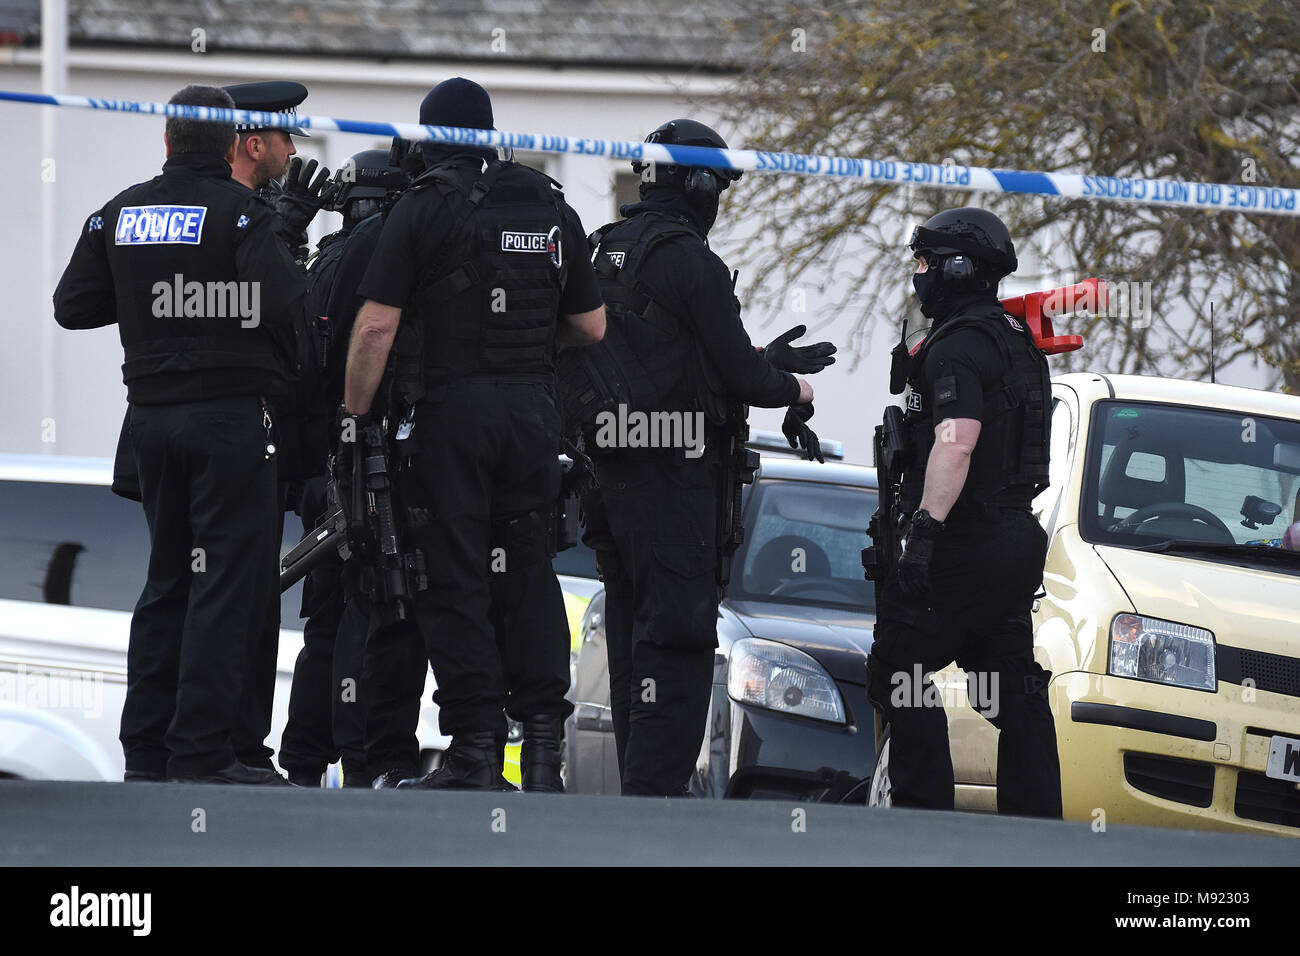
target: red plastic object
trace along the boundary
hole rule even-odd
[[[1046,354],[1057,354],[1080,349],[1084,343],[1081,335],[1056,335],[1052,326],[1052,317],[1081,310],[1100,312],[1108,306],[1108,291],[1104,281],[1098,278],[1090,278],[1073,285],[1001,300],[1002,307],[1014,317],[1024,320],[1029,327],[1040,349]]]

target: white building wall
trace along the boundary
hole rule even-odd
[[[6,291],[5,347],[0,350],[0,451],[105,456],[113,454],[126,399],[120,376],[122,354],[115,327],[79,333],[55,328],[50,366],[42,362],[41,335],[54,322],[48,294],[67,260],[85,217],[126,186],[155,176],[163,163],[162,120],[60,108],[53,183],[42,180],[41,107],[0,102],[6,147],[0,154],[5,201],[0,212],[0,287]],[[75,49],[69,54],[69,92],[105,98],[162,101],[190,82],[221,84],[259,79],[297,79],[311,90],[301,113],[385,121],[417,121],[419,102],[431,86],[451,75],[466,75],[487,87],[493,98],[497,127],[504,130],[639,140],[662,121],[684,115],[717,123],[707,104],[725,90],[725,79],[640,74],[636,72],[431,63],[388,64],[307,58]],[[817,392],[815,427],[822,436],[844,440],[850,460],[870,463],[870,433],[887,401],[887,355],[898,333],[893,321],[876,326],[854,371],[846,359],[812,380]],[[546,163],[589,230],[615,218],[612,180],[627,164],[564,154]],[[786,301],[745,300],[745,323],[757,345],[799,321],[844,346],[851,320],[826,313],[822,306],[838,299],[834,285],[821,295],[809,285],[806,313],[794,314]],[[302,153],[334,169],[356,151],[388,144],[373,137],[322,132],[299,142]],[[0,50],[0,88],[39,92],[39,52]],[[41,191],[56,189],[55,273],[46,288],[41,275]],[[725,259],[730,244],[760,241],[750,221],[722,219],[710,239]],[[750,424],[760,428],[778,429],[782,412],[755,409]],[[904,255],[862,267],[898,269],[900,286],[909,282]],[[337,215],[319,216],[312,238],[338,227]],[[55,381],[52,407],[42,407],[42,385],[48,376]],[[1257,385],[1248,371],[1220,380]],[[742,297],[755,278],[742,276]],[[732,145],[749,146],[741,132]]]

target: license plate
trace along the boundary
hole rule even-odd
[[[1300,783],[1300,739],[1281,736],[1272,736],[1270,743],[1270,749],[1266,769],[1266,775],[1271,778]]]

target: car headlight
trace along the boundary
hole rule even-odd
[[[1216,689],[1215,644],[1213,633],[1206,629],[1133,614],[1124,613],[1116,616],[1112,623],[1110,640],[1109,673],[1118,676],[1165,683],[1176,686],[1212,691]]]
[[[840,723],[845,723],[844,710],[838,689],[824,669],[808,654],[783,644],[759,639],[746,638],[736,641],[731,648],[728,669],[728,694],[737,702],[767,708],[778,712]]]

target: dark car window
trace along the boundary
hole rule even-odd
[[[574,546],[557,554],[553,560],[554,571],[558,574],[591,579],[598,578],[595,560],[595,552],[580,542]]]
[[[144,585],[149,549],[148,527],[140,503],[115,496],[107,486],[48,482],[0,481],[0,598],[132,612]],[[301,582],[281,597],[281,622],[284,627],[300,629]],[[301,538],[301,526],[295,514],[286,515],[284,551]]]
[[[861,550],[866,544],[865,530],[878,501],[874,489],[798,481],[764,480],[760,482],[746,508],[746,539],[735,558],[727,597],[735,599],[822,606],[851,607],[874,613],[874,589],[863,577]]]
[[[1115,400],[1097,403],[1081,502],[1081,530],[1086,541],[1125,546],[1147,546],[1163,540],[1300,549],[1300,422],[1201,408]],[[1227,564],[1236,559],[1231,553],[1218,556]]]

